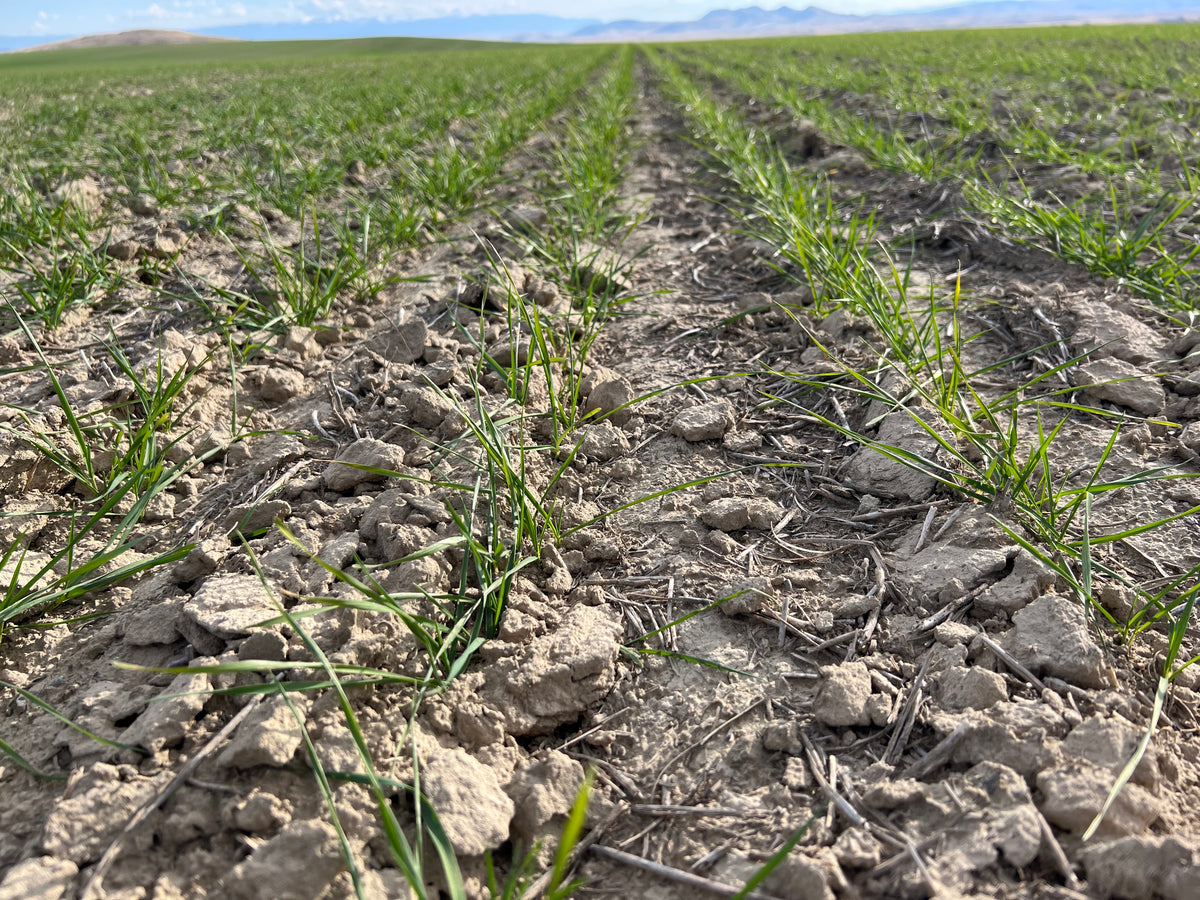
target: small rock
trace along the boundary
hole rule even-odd
[[[523,337],[515,340],[510,336],[491,345],[486,349],[486,353],[496,365],[506,370],[510,370],[515,366],[524,368],[528,364],[533,343],[529,337]]]
[[[881,728],[888,724],[892,717],[893,703],[892,699],[886,694],[873,694],[868,701],[867,706],[868,715],[873,726]]]
[[[941,673],[938,678],[939,694],[942,703],[952,710],[973,709],[986,709],[997,703],[1008,699],[1007,688],[1004,678],[997,673],[978,667],[953,667]]]
[[[188,727],[204,708],[210,686],[208,674],[203,673],[181,673],[175,677],[160,699],[151,702],[147,708],[118,738],[118,742],[142,747],[154,753],[162,749],[179,745],[186,734]]]
[[[1114,783],[1114,775],[1109,771],[1081,761],[1074,761],[1039,773],[1036,780],[1042,796],[1040,809],[1048,821],[1064,829],[1080,833],[1087,829],[1102,807]],[[1098,836],[1114,837],[1141,834],[1161,815],[1158,801],[1141,786],[1130,783],[1125,785],[1113,803],[1097,831]]]
[[[1046,595],[1034,601],[1013,615],[1013,627],[1001,639],[1002,647],[1037,674],[1045,673],[1085,687],[1098,688],[1106,685],[1104,658],[1100,648],[1091,637],[1082,608],[1076,603],[1055,595]]]
[[[898,558],[894,563],[895,578],[912,593],[925,599],[949,600],[954,598],[940,598],[940,594],[957,580],[964,589],[971,589],[990,575],[1003,571],[1008,563],[1009,553],[1016,550],[1002,545],[998,547],[963,547],[947,541],[929,546],[909,559]],[[955,585],[955,592],[961,594]]]
[[[928,499],[938,483],[931,475],[891,458],[870,447],[862,447],[850,461],[845,470],[847,476],[853,481],[900,499],[918,502]],[[886,416],[880,424],[876,441],[931,461],[936,460],[939,445],[935,439],[905,411],[897,411]]]
[[[596,365],[588,368],[587,373],[579,383],[579,393],[581,397],[585,397],[601,384],[608,382],[621,380],[623,376],[613,369],[603,366]]]
[[[322,476],[326,486],[331,490],[339,492],[348,491],[359,484],[384,480],[388,475],[370,469],[383,470],[387,472],[398,472],[403,471],[404,451],[401,447],[372,438],[362,438],[349,445],[325,471]]]
[[[950,647],[970,644],[978,633],[976,629],[964,623],[956,622],[944,622],[934,628],[934,636],[939,644]]]
[[[549,595],[560,596],[569,592],[572,584],[572,576],[565,559],[559,549],[551,544],[547,544],[543,550],[543,569],[544,575],[541,587]]]
[[[621,559],[624,551],[621,542],[611,535],[599,535],[589,542],[584,552],[587,560],[595,562],[602,561],[616,561]]]
[[[300,326],[291,326],[280,336],[277,343],[280,348],[294,354],[302,359],[315,359],[323,353],[323,347],[316,337],[316,333],[313,329]]]
[[[494,770],[480,762],[460,748],[435,752],[426,763],[422,775],[422,785],[455,851],[462,856],[477,856],[507,841],[515,809],[513,801],[501,788]]]
[[[763,749],[769,752],[784,752],[792,756],[800,756],[804,751],[804,746],[799,734],[799,726],[796,720],[790,721],[777,721],[765,725],[760,733],[760,739]]]
[[[714,530],[702,536],[702,543],[718,553],[728,557],[736,554],[743,549],[741,545],[722,530]]]
[[[1156,378],[1143,376],[1142,372],[1135,366],[1122,360],[1111,358],[1107,359],[1094,359],[1079,366],[1074,377],[1075,384],[1094,400],[1110,402],[1127,408],[1142,415],[1151,416],[1159,414],[1165,406],[1166,396],[1163,387]]]
[[[305,385],[305,378],[302,373],[288,367],[276,366],[262,372],[257,386],[259,394],[266,400],[276,402],[283,402],[303,393]]]
[[[871,833],[860,827],[852,827],[841,833],[835,843],[833,849],[838,862],[845,868],[860,869],[868,869],[878,865],[882,859],[883,847]]]
[[[401,403],[408,411],[416,424],[429,428],[436,428],[449,417],[458,415],[458,410],[448,396],[432,388],[412,387],[404,390],[401,395]]]
[[[145,194],[137,194],[130,197],[127,202],[128,209],[136,215],[144,217],[150,217],[157,216],[160,211],[157,201],[152,196]]]
[[[292,509],[290,504],[283,500],[267,500],[257,504],[236,506],[221,520],[220,529],[223,533],[229,533],[235,530],[247,535],[253,534],[268,528],[278,519],[282,520],[291,515]]]
[[[989,810],[986,819],[986,825],[972,850],[978,849],[979,844],[989,845],[1002,853],[1009,864],[1022,869],[1031,864],[1039,855],[1042,843],[1041,825],[1036,810],[1030,802],[1018,807],[1005,810]]]
[[[124,639],[129,646],[149,646],[174,644],[181,636],[176,626],[182,607],[182,601],[159,601],[127,618]]]
[[[836,618],[856,619],[862,616],[872,613],[880,604],[879,597],[862,594],[839,600],[833,612]]]
[[[202,655],[216,655],[223,650],[225,642],[248,636],[258,624],[277,615],[277,611],[263,584],[255,577],[239,575],[221,575],[208,579],[191,600],[184,604],[176,626]]]
[[[0,336],[0,364],[7,366],[22,363],[26,360],[24,342],[11,335]]]
[[[447,570],[435,557],[425,556],[409,560],[392,569],[387,581],[389,591],[403,593],[418,592],[437,593],[444,587],[447,580]]]
[[[258,630],[242,641],[238,648],[238,659],[243,660],[276,661],[280,662],[286,659],[287,649],[287,642],[278,631]]]
[[[114,259],[121,261],[130,261],[136,258],[139,253],[143,250],[141,246],[136,240],[124,240],[108,244],[105,250],[106,255]]]
[[[1194,397],[1200,394],[1200,373],[1194,373],[1179,380],[1175,385],[1173,390],[1177,395],[1185,397]]]
[[[723,532],[728,532],[751,528],[759,530],[770,530],[784,517],[784,510],[777,504],[770,500],[751,498],[722,498],[710,502],[700,515],[705,525]]]
[[[817,720],[831,727],[850,727],[870,725],[870,716],[867,706],[872,690],[870,672],[866,665],[859,660],[834,666],[825,666],[820,669],[821,683],[813,703],[813,714]]]
[[[578,448],[578,454],[587,459],[598,462],[606,462],[623,456],[630,451],[630,444],[624,433],[612,423],[605,421],[583,426],[583,436]]]
[[[758,432],[751,430],[747,431],[732,431],[725,434],[722,440],[722,445],[725,449],[735,453],[750,454],[756,453],[763,445],[763,436]]]
[[[19,591],[32,591],[43,588],[49,588],[54,579],[54,572],[51,566],[53,560],[49,555],[32,551],[25,550],[8,556],[0,566],[0,583],[6,591],[11,590],[16,596],[20,596]]]
[[[1055,583],[1055,575],[1051,569],[1024,549],[1017,552],[1011,574],[985,589],[976,599],[974,604],[977,609],[988,611],[1003,611],[1011,614],[1023,608]]]
[[[0,900],[59,900],[72,886],[73,881],[78,872],[78,866],[72,861],[45,856],[25,860],[11,867],[0,884]]]
[[[92,214],[98,211],[103,201],[103,195],[97,183],[89,177],[68,181],[62,184],[51,193],[50,198],[54,204],[58,206],[67,205],[82,213]]]
[[[293,695],[294,713],[283,697],[273,697],[262,702],[244,721],[229,744],[217,757],[216,764],[223,767],[250,768],[256,766],[283,766],[288,764],[303,741],[303,730],[308,701],[300,695]]]
[[[1081,855],[1086,872],[1089,895],[1104,900],[1113,897],[1123,900],[1197,900],[1200,896],[1200,841],[1190,835],[1126,837],[1106,843],[1085,846]]]
[[[956,714],[935,709],[928,722],[939,738],[944,738],[961,725],[969,726],[966,735],[956,747],[953,757],[955,762],[974,764],[986,761],[1001,764],[1027,777],[1060,761],[1059,738],[1067,733],[1068,725],[1061,715],[1046,704],[1010,701],[1000,701],[984,711],[969,709]]]
[[[375,332],[368,341],[368,348],[391,362],[402,364],[413,363],[422,356],[429,341],[429,331],[424,319],[416,315],[407,315],[402,323],[397,325],[389,321],[386,326]]]
[[[806,763],[803,759],[797,756],[789,756],[785,761],[783,783],[789,790],[798,792],[807,790],[812,785],[812,779]]]
[[[153,243],[146,251],[150,256],[161,259],[173,259],[181,253],[188,240],[187,234],[177,228],[167,227],[161,227],[156,234]]]
[[[318,759],[325,770],[349,773],[361,773],[363,768],[362,757],[355,737],[346,725],[338,723],[325,726],[320,736],[314,743]],[[305,753],[305,762],[311,764],[311,759]]]
[[[762,292],[747,292],[738,296],[735,302],[737,310],[742,313],[755,313],[769,311],[773,306],[773,299],[770,294]]]
[[[526,846],[531,846],[539,836],[539,830],[557,816],[567,816],[584,781],[584,771],[580,763],[556,750],[548,750],[520,766],[505,790],[514,803],[515,813],[511,824],[512,835]]]
[[[724,400],[714,400],[684,410],[675,417],[670,427],[670,433],[690,442],[720,439],[735,424],[735,414],[732,404]]]
[[[828,865],[822,861],[812,859],[802,855],[790,854],[778,865],[762,883],[763,890],[767,895],[785,900],[835,900],[835,895],[830,885],[830,874]]]
[[[1132,316],[1108,305],[1090,300],[1075,305],[1076,329],[1071,338],[1072,351],[1077,355],[1090,354],[1089,359],[1093,361],[1112,356],[1135,365],[1143,365],[1163,359],[1167,352],[1162,335]]]
[[[773,598],[770,580],[760,576],[744,579],[729,586],[725,594],[728,599],[718,607],[725,616],[751,615],[759,611],[765,602]]]
[[[172,573],[173,580],[177,583],[182,584],[196,580],[215,571],[222,560],[230,552],[230,543],[227,538],[216,539],[210,538],[198,543],[175,567]]]
[[[70,795],[55,806],[46,821],[43,831],[41,849],[47,854],[82,865],[98,859],[140,806],[152,797],[164,780],[130,776],[128,767],[119,768],[103,763],[96,763],[77,774],[73,772],[73,789]]]
[[[237,830],[257,834],[273,833],[290,822],[292,817],[292,804],[287,800],[256,788],[247,797],[234,801],[225,807],[222,818],[228,826]]]
[[[1190,326],[1171,340],[1168,348],[1169,352],[1180,357],[1189,356],[1200,344],[1200,328]]]
[[[232,900],[315,900],[323,894],[343,867],[344,863],[337,833],[329,823],[318,818],[290,823],[273,838],[260,846],[247,858],[238,864],[224,879],[224,896]]]
[[[1004,809],[1023,806],[1030,803],[1032,799],[1030,789],[1024,777],[1010,767],[988,760],[975,764],[965,775],[966,784],[970,787],[979,790],[987,796],[989,805]]]
[[[621,648],[622,623],[617,612],[606,606],[577,605],[570,608],[564,615],[557,631],[536,638],[523,646],[516,655],[496,660],[485,674],[486,682],[482,692],[492,708],[500,710],[506,721],[506,730],[513,736],[547,734],[563,724],[575,721],[589,708],[603,699],[616,681],[615,663]]]
[[[929,786],[910,778],[901,778],[893,780],[886,780],[878,782],[868,787],[863,796],[865,806],[882,811],[889,811],[914,804],[926,799],[930,791]]]
[[[322,544],[317,556],[322,561],[334,568],[341,569],[345,568],[359,551],[360,543],[357,532],[347,532],[336,536]]]
[[[626,424],[630,420],[631,412],[629,406],[634,398],[633,390],[628,381],[609,370],[601,370],[614,376],[606,379],[594,379],[586,393],[586,400],[583,411],[585,415],[593,412],[618,426]]]
[[[1063,752],[1068,756],[1084,760],[1111,771],[1114,775],[1120,771],[1132,756],[1143,734],[1131,724],[1120,717],[1106,718],[1102,715],[1095,714],[1074,728],[1063,742]],[[1151,745],[1140,761],[1132,776],[1132,781],[1154,791],[1158,788],[1160,774],[1156,749]]]

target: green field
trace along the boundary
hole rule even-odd
[[[1,896],[309,898],[654,896],[819,897],[1191,897],[1200,860],[1198,634],[1200,399],[1200,25],[1162,25],[865,35],[639,46],[498,44],[404,39],[88,49],[0,55],[0,690]]]

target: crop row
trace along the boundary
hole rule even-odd
[[[713,97],[702,71],[724,71],[702,61],[691,74],[664,52],[651,54],[666,94],[680,104],[714,165],[737,194],[745,227],[778,250],[782,271],[810,294],[805,309],[789,311],[802,325],[839,309],[870,322],[872,339],[864,355],[844,347],[821,347],[827,368],[771,370],[779,387],[763,392],[763,405],[791,408],[842,436],[932,480],[959,496],[986,505],[1005,532],[1054,572],[1096,620],[1109,622],[1126,642],[1149,629],[1166,630],[1170,640],[1148,733],[1152,734],[1169,685],[1190,662],[1180,651],[1192,626],[1200,566],[1177,571],[1163,583],[1131,579],[1123,567],[1104,562],[1098,550],[1194,516],[1200,507],[1125,526],[1099,528],[1092,507],[1119,492],[1131,497],[1168,479],[1194,476],[1171,467],[1146,469],[1120,478],[1109,474],[1109,459],[1130,417],[1079,400],[1078,387],[1063,376],[1087,362],[1088,354],[1047,363],[1026,350],[996,361],[979,350],[989,342],[991,327],[975,332],[965,326],[974,302],[958,282],[946,288],[911,285],[909,269],[894,262],[910,249],[883,240],[863,197],[835,196],[824,171],[790,163],[786,150],[727,103]],[[1062,438],[1083,421],[1100,425],[1108,437],[1081,479],[1070,479],[1060,470],[1066,458]],[[1096,602],[1100,584],[1120,585],[1138,597],[1126,616],[1116,616]],[[1170,299],[1189,306],[1194,296],[1190,283]],[[925,448],[890,437],[904,432],[919,434]],[[968,184],[967,197],[994,196],[986,186]],[[1132,770],[1133,762],[1113,787],[1111,802]],[[1141,261],[1132,261],[1129,273],[1147,278]],[[852,425],[868,410],[866,425]]]
[[[155,285],[170,279],[179,241],[120,266],[106,232],[139,216],[172,215],[188,235],[212,235],[240,249],[251,283],[266,287],[266,304],[252,290],[194,289],[188,278],[183,300],[217,321],[244,314],[258,328],[311,323],[327,313],[331,299],[348,288],[373,296],[385,282],[376,273],[386,254],[428,238],[446,221],[467,211],[497,175],[508,154],[579,88],[612,51],[600,49],[565,57],[555,49],[518,63],[510,52],[480,51],[424,54],[419,68],[394,57],[335,60],[316,70],[289,61],[257,71],[225,66],[93,78],[87,73],[47,80],[13,117],[0,149],[7,184],[0,194],[0,259],[21,314],[54,328],[70,308],[113,293],[127,279]],[[302,218],[311,239],[297,251],[255,248],[263,225],[258,216]],[[15,77],[6,88],[16,92],[30,86]]]
[[[381,563],[330,570],[339,599],[313,599],[328,609],[383,615],[411,633],[418,657],[401,670],[373,670],[329,658],[309,623],[279,606],[279,616],[304,642],[312,662],[302,666],[232,663],[165,671],[257,680],[257,692],[282,696],[295,714],[292,696],[327,686],[339,700],[395,866],[423,898],[437,882],[452,897],[465,897],[463,876],[434,810],[421,799],[416,750],[404,782],[390,780],[367,746],[348,690],[388,686],[406,691],[414,719],[428,697],[446,690],[499,628],[519,572],[540,560],[545,544],[559,544],[592,523],[561,521],[560,480],[579,452],[578,426],[614,411],[583,409],[581,385],[595,337],[624,300],[622,241],[637,220],[622,208],[622,178],[632,155],[633,51],[601,49],[571,56],[550,50],[535,66],[512,53],[483,55],[496,65],[494,85],[480,90],[450,79],[438,122],[389,151],[392,174],[362,186],[357,227],[330,228],[345,206],[340,159],[337,183],[300,194],[298,247],[240,230],[237,216],[190,223],[190,232],[235,248],[244,280],[221,287],[189,273],[187,251],[177,252],[150,295],[193,303],[176,321],[196,334],[195,346],[162,348],[117,330],[76,357],[42,348],[64,339],[58,318],[41,314],[52,272],[93,267],[106,274],[80,293],[70,289],[59,313],[78,307],[103,312],[123,269],[113,269],[103,234],[123,219],[116,210],[55,209],[42,186],[31,184],[23,201],[44,205],[50,232],[8,238],[10,281],[0,284],[8,320],[47,386],[35,404],[7,406],[0,440],[9,460],[29,457],[44,474],[33,488],[54,496],[35,517],[15,518],[0,556],[0,653],[11,644],[10,631],[48,625],[58,609],[185,557],[193,546],[153,525],[184,509],[179,486],[221,460],[229,447],[255,436],[258,418],[237,406],[257,344],[235,338],[311,323],[332,328],[363,299],[367,232],[386,221],[378,205],[386,196],[426,211],[417,228],[389,236],[371,265],[394,272],[394,247],[414,246],[482,202],[517,149],[540,128],[548,137],[523,151],[539,177],[530,187],[542,213],[528,218],[510,217],[506,245],[521,248],[538,277],[489,252],[485,269],[454,310],[465,382],[422,387],[422,402],[456,422],[455,434],[414,432],[427,446],[428,469],[377,473],[422,494],[431,493],[445,510],[437,541]],[[254,196],[249,169],[232,166],[221,181],[206,178],[182,203],[227,199],[264,207],[280,197],[265,190]],[[493,895],[517,897],[532,887],[537,848],[527,847],[491,873]],[[364,871],[342,827],[330,776],[314,753],[311,761],[356,890],[362,895]],[[385,590],[388,571],[444,559],[449,575],[443,589]],[[546,897],[566,897],[566,854],[580,833],[587,787],[569,820],[558,859],[536,888]],[[248,564],[290,540],[325,567],[299,534],[282,528],[243,537]],[[302,128],[312,148],[335,150],[347,133],[310,111]],[[289,72],[276,84],[267,128],[288,128]],[[230,406],[230,416],[202,437],[196,407],[203,402]],[[21,741],[5,733],[0,750],[25,769],[38,767],[15,748]],[[85,170],[109,188],[118,180],[93,160]],[[559,127],[547,128],[546,120],[569,100],[571,109]],[[154,136],[168,154],[180,153],[171,131]],[[237,117],[263,115],[245,108],[213,129],[237,129]],[[407,789],[418,797],[410,813],[393,799]],[[198,288],[191,297],[170,293],[178,280]],[[339,71],[336,84],[353,92],[355,82]],[[17,216],[4,216],[7,229],[21,229]],[[333,78],[309,72],[313,85]],[[437,70],[418,77],[436,84]],[[88,735],[111,747],[110,736]],[[272,498],[271,486],[254,503]],[[341,148],[361,155],[361,144]]]
[[[997,153],[1004,163],[990,166],[978,149],[956,141],[954,134],[915,141],[860,110],[807,95],[804,76],[782,67],[772,67],[725,51],[724,62],[719,54],[685,55],[692,69],[727,85],[742,96],[781,106],[795,120],[809,120],[833,140],[855,148],[881,170],[913,175],[930,184],[948,184],[965,199],[966,209],[987,226],[998,228],[1006,237],[1029,242],[1104,276],[1121,279],[1142,296],[1169,310],[1189,311],[1197,298],[1197,270],[1194,260],[1200,249],[1196,203],[1197,177],[1186,160],[1167,190],[1160,187],[1161,169],[1150,171],[1134,160],[1140,179],[1126,163],[1098,158],[1092,151],[1076,147],[1055,160],[1046,154],[1032,170],[1018,145],[1001,146]],[[1084,158],[1101,159],[1077,197],[1069,198],[1065,176],[1085,170]],[[1129,176],[1116,178],[1110,170],[1111,161]]]

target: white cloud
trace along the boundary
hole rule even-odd
[[[152,3],[144,12],[144,14],[157,19],[166,18],[169,14],[167,10],[166,10],[157,3]]]
[[[57,13],[49,13],[45,10],[39,10],[36,14],[34,22],[30,28],[30,33],[35,34],[42,34],[47,33],[53,26],[51,24],[62,17]]]

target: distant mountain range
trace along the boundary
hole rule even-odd
[[[521,15],[483,15],[386,22],[366,20],[285,24],[254,24],[197,29],[197,33],[247,40],[319,40],[393,36],[474,40],[514,41],[563,40],[579,30],[600,25],[600,20],[565,18],[547,15],[525,14]]]
[[[732,10],[717,10],[690,22],[614,21],[538,15],[503,15],[448,17],[386,22],[375,20],[309,22],[302,24],[250,24],[197,29],[198,34],[245,40],[309,40],[396,36],[512,41],[603,42],[689,40],[883,31],[898,31],[1126,22],[1200,21],[1200,0],[986,0],[979,2],[882,14],[846,15],[811,6],[798,10],[784,6],[771,10],[754,6]],[[66,40],[74,36],[0,36],[0,51]]]
[[[690,40],[885,31],[901,31],[1096,23],[1200,20],[1200,0],[989,0],[979,2],[882,14],[846,15],[811,6],[798,10],[784,6],[770,11],[759,7],[713,11],[693,22],[649,22],[630,20],[586,26],[571,33],[566,39],[582,41],[635,41]]]

